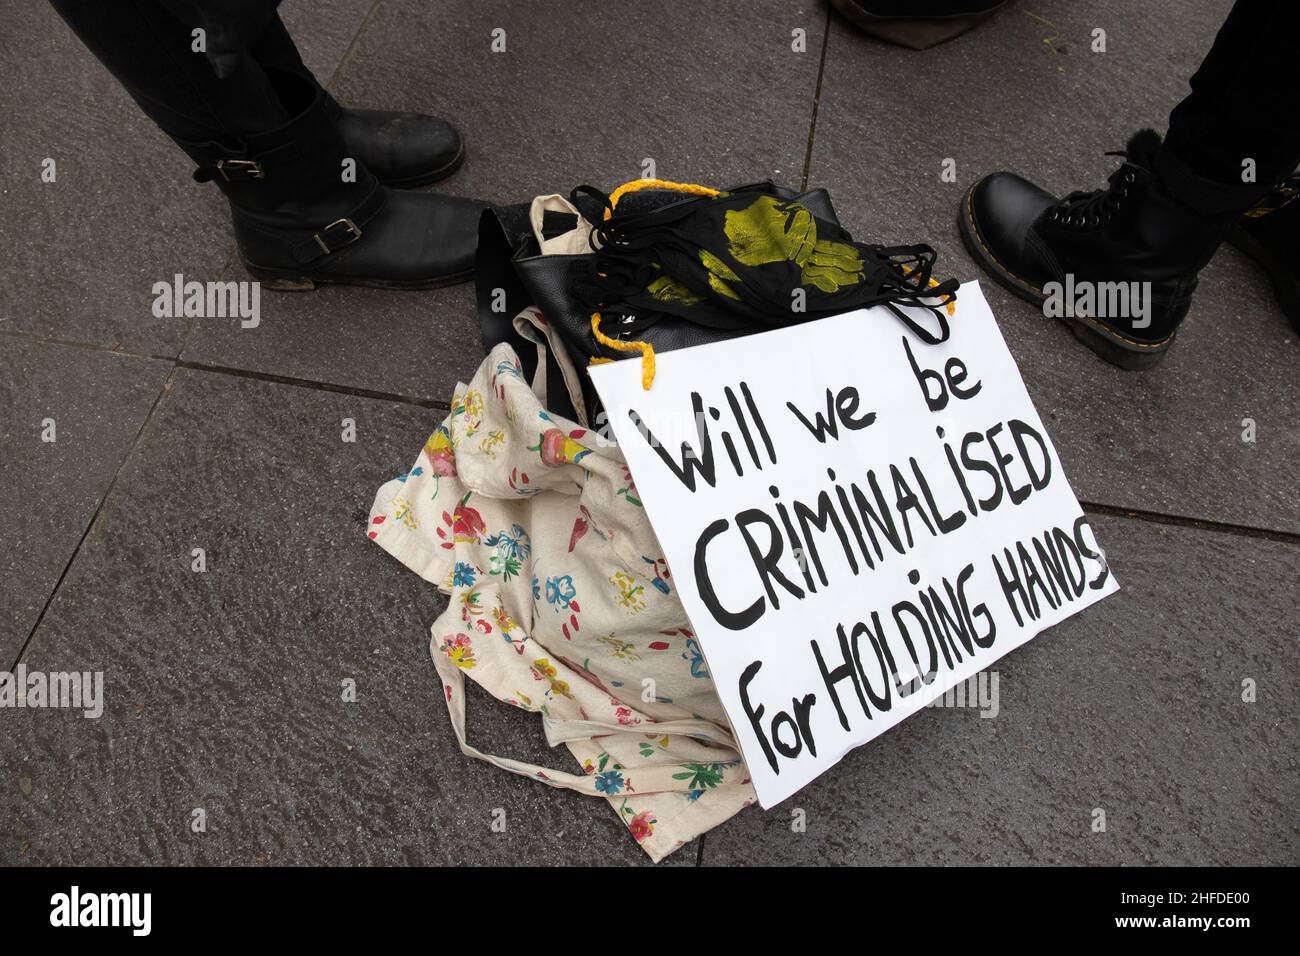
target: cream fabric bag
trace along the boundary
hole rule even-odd
[[[617,444],[544,410],[510,346],[500,345],[487,356],[469,384],[457,386],[450,414],[430,436],[410,472],[381,486],[372,508],[368,535],[391,555],[451,596],[449,606],[432,626],[431,652],[444,688],[454,732],[464,753],[550,785],[604,798],[655,862],[754,801],[754,791],[671,577]],[[565,744],[578,763],[576,771],[551,769],[477,750],[467,737],[463,680],[468,676],[500,701],[540,714],[549,745]],[[547,347],[546,322],[534,309],[515,319],[541,348]],[[576,370],[565,368],[565,380],[576,380]]]

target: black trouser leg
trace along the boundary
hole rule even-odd
[[[195,27],[156,0],[51,0],[52,5],[91,51],[123,85],[142,108],[171,138],[185,142],[216,141],[230,143],[245,135],[277,128],[290,119],[256,54],[309,76],[279,18],[272,13],[272,20],[246,50],[230,50],[225,59],[224,75],[219,77],[207,55],[193,50]]]
[[[195,180],[215,183],[229,200],[238,253],[253,275],[273,288],[301,290],[326,282],[394,288],[429,288],[463,280],[472,274],[481,204],[469,200],[388,190],[370,170],[364,150],[393,165],[395,180],[438,169],[437,158],[457,159],[459,139],[446,123],[412,114],[356,116],[342,112],[307,70],[276,13],[276,0],[51,0],[56,10],[161,128],[196,162]],[[351,147],[337,123],[351,117],[359,146]],[[204,29],[205,50],[195,51],[193,30]],[[416,126],[416,131],[387,137],[389,127]]]
[[[270,20],[256,41],[249,48],[249,52],[261,67],[265,70],[293,73],[308,80],[319,89],[325,102],[326,113],[336,120],[342,108],[305,65],[295,44],[279,16],[275,15]]]
[[[1292,173],[1300,159],[1300,71],[1295,63],[1295,43],[1300,31],[1300,4],[1295,0],[1238,0],[1205,59],[1190,82],[1192,92],[1171,112],[1165,146],[1199,175],[1220,183],[1242,184],[1243,161],[1254,160],[1257,183],[1266,190]]]

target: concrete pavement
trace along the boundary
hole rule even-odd
[[[643,863],[647,860],[603,802],[541,787],[459,754],[427,651],[428,628],[444,599],[364,539],[365,512],[379,483],[403,471],[481,355],[470,287],[414,293],[337,289],[262,297],[262,320],[154,318],[151,288],[156,280],[242,278],[218,192],[189,183],[189,162],[147,120],[46,5],[10,14],[0,46],[0,115],[4,115],[0,284],[0,668],[105,671],[106,707],[98,721],[55,710],[0,710],[0,863]],[[1300,494],[1300,346],[1250,261],[1224,247],[1203,274],[1193,311],[1169,359],[1149,373],[1123,373],[1102,364],[1057,325],[988,281],[984,291],[1124,590],[1000,662],[1000,713],[929,709],[857,752],[792,800],[807,829],[792,831],[789,807],[748,810],[669,859],[669,863],[1300,863]],[[345,104],[433,111],[460,123],[471,150],[466,168],[439,189],[499,201],[640,177],[649,158],[660,177],[725,185],[762,179],[826,186],[857,237],[934,244],[941,276],[979,277],[956,232],[956,204],[972,181],[995,168],[1015,168],[1060,191],[1101,185],[1127,135],[1142,124],[1160,129],[1230,5],[1226,0],[1014,4],[971,35],[919,54],[863,38],[819,3],[748,0],[661,3],[288,0],[283,13],[309,64]],[[538,721],[478,694],[472,701],[487,750],[550,760]],[[356,443],[338,441],[342,418],[357,422]],[[342,679],[357,680],[357,703],[340,701]],[[496,807],[510,812],[506,833],[489,828]],[[1095,27],[1106,30],[1107,53],[1089,49]],[[56,182],[41,181],[43,159],[57,160]],[[506,52],[490,52],[494,29],[505,30]],[[208,570],[192,572],[193,548],[203,548]],[[41,441],[45,420],[55,420],[58,441]],[[956,182],[940,179],[945,159],[955,160]]]

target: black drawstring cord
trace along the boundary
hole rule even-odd
[[[595,251],[588,268],[572,278],[578,299],[597,311],[641,291],[664,271],[658,263],[646,261],[641,253],[674,243],[675,235],[672,226],[695,211],[704,199],[689,199],[641,213],[616,213],[592,226],[590,240]],[[936,283],[931,276],[938,254],[927,244],[887,246],[852,243],[863,256],[866,283],[875,285],[875,291],[858,306],[884,305],[926,344],[940,344],[950,337],[950,328],[944,308],[954,300],[959,284],[955,278]],[[575,205],[580,194],[599,200],[603,209],[613,208],[609,196],[590,186],[578,186],[570,193]],[[927,310],[935,316],[940,334],[936,335],[904,311],[904,307]],[[743,295],[751,307],[764,312],[764,301]]]

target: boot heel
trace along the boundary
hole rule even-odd
[[[280,278],[269,278],[260,280],[266,289],[279,292],[307,292],[316,290],[316,284],[313,280],[306,278]]]
[[[255,266],[245,261],[244,265],[247,271],[268,290],[280,292],[305,292],[314,291],[316,287],[315,280],[302,276],[296,276],[277,271]]]
[[[1117,367],[1127,370],[1144,370],[1153,367],[1163,359],[1173,341],[1172,335],[1163,348],[1139,351],[1122,347],[1082,323],[1066,321],[1074,336],[1105,361]]]

